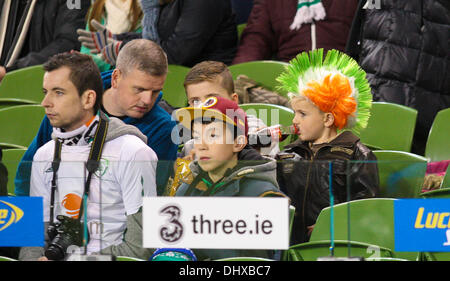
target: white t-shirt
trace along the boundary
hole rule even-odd
[[[99,168],[93,175],[91,179],[89,197],[87,204],[87,223],[89,234],[89,240],[87,250],[87,254],[98,251],[111,245],[121,244],[126,226],[126,216],[136,213],[142,205],[143,196],[156,196],[156,174],[157,154],[140,139],[133,135],[123,135],[104,144]],[[57,189],[55,193],[54,221],[59,214],[71,217],[78,216],[80,203],[88,173],[85,166],[90,150],[90,146],[74,146],[62,145],[61,156],[61,162],[58,172]],[[55,141],[52,140],[40,148],[34,156],[32,167],[30,189],[30,196],[43,196],[44,216],[44,221],[49,222],[50,213],[51,183],[53,175],[51,164],[53,158]]]

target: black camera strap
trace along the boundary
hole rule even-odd
[[[88,171],[88,176],[84,186],[84,190],[81,202],[80,208],[79,219],[81,219],[83,214],[83,210],[84,198],[88,198],[89,195],[90,183],[93,173],[98,169],[100,161],[102,151],[105,141],[108,128],[108,122],[106,121],[106,117],[103,112],[100,111],[99,123],[96,130],[88,159],[86,163],[86,168]],[[52,162],[53,176],[51,190],[50,215],[50,222],[53,223],[54,217],[54,208],[55,192],[57,188],[57,173],[60,165],[61,159],[61,150],[62,146],[61,142],[56,139],[55,144],[54,158]]]

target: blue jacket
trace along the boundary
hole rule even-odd
[[[176,123],[172,117],[163,109],[157,104],[163,96],[161,92],[155,104],[155,105],[143,118],[139,119],[128,117],[122,120],[124,123],[136,126],[143,134],[147,136],[148,141],[148,146],[154,150],[157,155],[159,160],[171,160],[169,161],[159,161],[157,169],[157,178],[158,194],[161,194],[167,180],[173,170],[171,162],[175,160],[177,156],[178,145],[169,140],[171,139],[172,130],[176,127]],[[45,115],[38,132],[19,163],[15,180],[15,196],[28,196],[30,188],[31,163],[37,150],[46,143],[51,140],[51,135],[53,128]],[[111,72],[107,72],[106,77],[103,72],[102,75],[105,90],[110,87],[110,76]]]

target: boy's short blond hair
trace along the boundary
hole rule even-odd
[[[192,67],[186,76],[184,82],[184,86],[185,88],[190,85],[199,83],[207,81],[210,82],[219,82],[221,86],[225,89],[230,96],[235,92],[234,87],[234,83],[232,75],[229,69],[224,63],[216,61],[204,61],[197,64]]]

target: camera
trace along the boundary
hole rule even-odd
[[[45,252],[46,257],[51,260],[62,260],[66,257],[67,248],[72,245],[82,246],[83,240],[83,226],[81,222],[77,219],[76,219],[61,215],[58,215],[57,218],[58,221],[49,225],[47,232],[50,242],[48,247]]]

